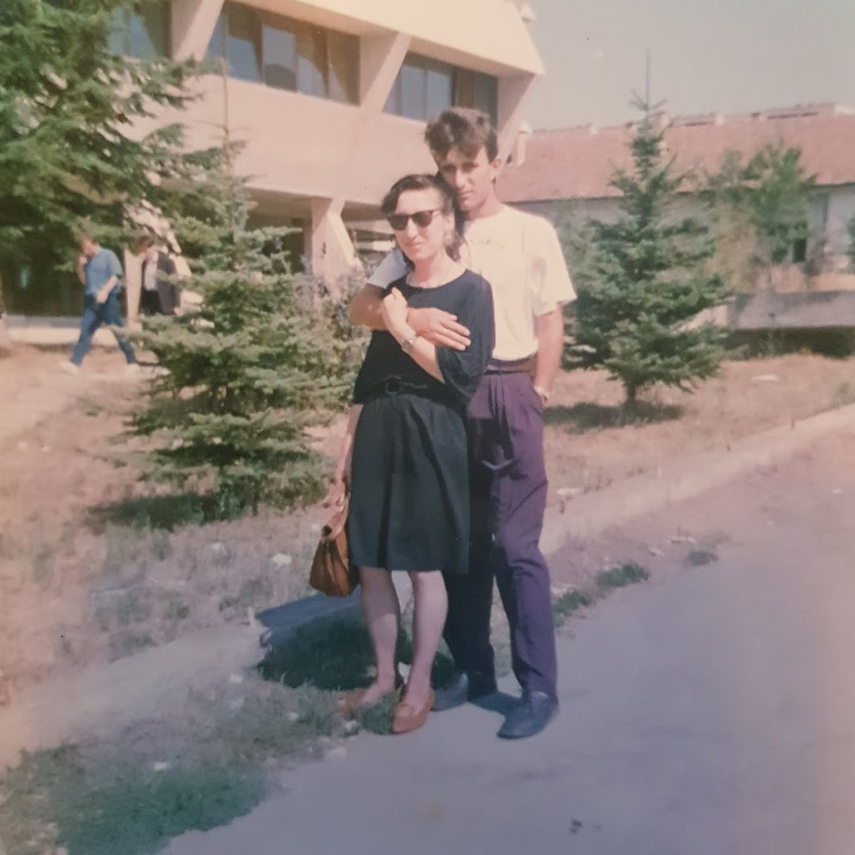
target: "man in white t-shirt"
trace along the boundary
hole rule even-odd
[[[485,113],[453,107],[429,122],[424,138],[444,179],[455,190],[465,238],[460,260],[490,282],[493,292],[496,338],[493,359],[467,410],[471,505],[471,552],[469,574],[448,579],[449,611],[444,634],[457,670],[447,686],[437,691],[434,710],[445,710],[496,691],[490,619],[494,575],[509,620],[514,672],[522,687],[522,698],[509,713],[498,735],[504,738],[523,738],[540,732],[557,712],[555,641],[548,568],[538,545],[546,503],[547,485],[543,452],[543,409],[559,370],[563,341],[563,304],[576,298],[555,231],[547,220],[504,206],[495,195],[495,183],[500,167],[496,134]],[[400,252],[388,255],[350,305],[352,321],[381,329],[380,308],[387,287],[407,272]],[[407,324],[434,345],[461,349],[468,345],[468,330],[439,309],[411,309]]]

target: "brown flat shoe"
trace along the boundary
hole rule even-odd
[[[338,712],[346,717],[354,717],[358,712],[366,707],[364,700],[367,691],[364,687],[346,692],[338,702]],[[399,695],[403,688],[404,682],[400,674],[396,674],[396,679],[394,692]],[[379,703],[384,699],[381,698],[372,703]]]
[[[402,734],[411,732],[419,728],[424,724],[434,702],[434,691],[430,690],[424,706],[416,712],[409,703],[401,703],[396,706],[394,713],[391,728],[392,733],[397,734]]]

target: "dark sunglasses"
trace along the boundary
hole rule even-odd
[[[420,211],[410,214],[404,214],[394,213],[387,216],[387,220],[394,231],[403,231],[411,218],[417,227],[427,227],[432,222],[435,215],[440,212],[438,208],[431,210]]]

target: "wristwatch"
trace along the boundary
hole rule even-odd
[[[413,349],[413,348],[418,337],[418,334],[413,334],[413,335],[405,339],[401,342],[401,348],[404,353],[409,355]]]

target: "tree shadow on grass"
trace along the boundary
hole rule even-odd
[[[638,401],[631,407],[601,405],[593,402],[581,402],[570,407],[558,406],[548,408],[544,413],[544,421],[546,425],[563,428],[576,433],[581,433],[606,428],[634,425],[659,423],[679,419],[684,411],[682,406],[656,402]]]
[[[183,525],[199,525],[227,518],[217,497],[211,494],[184,493],[180,494],[132,498],[95,506],[89,510],[87,522],[90,528],[97,533],[103,532],[108,524],[126,526],[137,530],[152,529],[172,530]]]
[[[352,620],[317,620],[300,628],[290,637],[269,648],[257,669],[264,679],[278,682],[291,687],[298,687],[306,684],[328,691],[350,690],[367,686],[371,681],[369,670],[374,660],[369,635],[362,624]],[[435,659],[432,678],[437,686],[449,679],[453,666],[450,657],[441,651]],[[412,660],[412,645],[410,637],[402,628],[399,632],[397,644],[397,660],[408,665]]]

